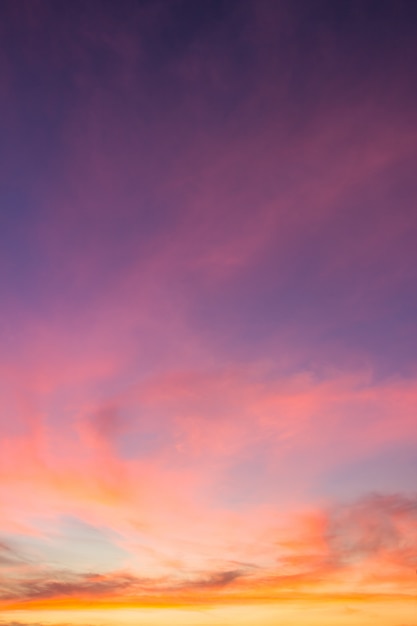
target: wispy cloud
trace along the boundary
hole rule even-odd
[[[207,597],[222,597],[227,588],[227,597],[273,597],[274,593],[289,597],[298,593],[318,593],[337,582],[361,580],[360,594],[374,597],[379,591],[375,584],[385,582],[384,593],[390,595],[413,593],[417,548],[417,497],[400,494],[372,494],[356,501],[300,514],[287,521],[287,525],[271,535],[269,550],[273,560],[261,567],[245,565],[235,569],[222,568],[202,571],[182,570],[159,577],[142,577],[131,572],[88,573],[79,574],[69,571],[48,571],[41,567],[32,566],[32,572],[17,575],[1,585],[1,599],[5,608],[23,606],[32,603],[66,600],[77,601],[107,601],[121,605],[135,603],[149,603],[153,599],[163,603],[178,600],[194,603],[204,602]],[[348,587],[353,599],[359,590]]]

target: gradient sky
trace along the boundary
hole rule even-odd
[[[416,626],[417,574],[417,81],[417,3],[407,0],[2,0],[0,7],[1,142],[0,205],[0,626],[256,626]]]

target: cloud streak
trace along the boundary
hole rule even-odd
[[[79,574],[68,571],[48,571],[32,564],[32,572],[20,574],[1,584],[1,601],[5,611],[27,606],[52,606],[67,599],[75,607],[90,602],[108,602],[113,606],[147,605],[155,600],[159,603],[179,602],[197,604],[216,598],[218,602],[233,598],[237,601],[247,598],[278,597],[289,600],[301,594],[315,594],[338,581],[360,580],[360,593],[357,588],[348,589],[352,597],[379,595],[375,584],[385,583],[384,595],[395,597],[402,594],[413,596],[417,548],[417,496],[371,494],[354,502],[333,505],[326,509],[307,512],[292,518],[285,529],[275,530],[271,536],[269,550],[273,558],[268,566],[255,567],[246,565],[237,569],[220,568],[202,573],[180,571],[161,577],[142,577],[130,572],[89,573]],[[337,595],[337,587],[331,592]]]

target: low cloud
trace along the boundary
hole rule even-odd
[[[233,570],[229,571],[211,573],[205,577],[195,580],[193,580],[189,583],[180,585],[180,588],[193,589],[214,589],[224,587],[232,583],[237,579],[245,575],[245,572],[241,570]]]
[[[105,575],[93,573],[80,575],[76,575],[65,572],[46,573],[24,579],[16,579],[11,583],[0,585],[0,600],[6,601],[30,601],[69,598],[122,598],[142,597],[163,594],[167,595],[191,592],[198,589],[203,590],[218,589],[231,584],[237,579],[244,576],[244,572],[240,570],[210,572],[187,579],[178,581],[167,578],[154,579],[136,576],[129,573],[114,573]]]
[[[363,560],[369,557],[388,553],[400,563],[406,566],[413,567],[417,566],[417,496],[406,496],[398,494],[385,495],[377,494],[372,494],[349,505],[334,507],[329,513],[326,537],[331,552],[342,566]]]
[[[25,601],[32,600],[72,597],[99,597],[105,595],[123,595],[146,585],[146,581],[128,574],[116,574],[112,575],[88,574],[84,575],[70,574],[66,572],[56,572],[52,573],[44,573],[24,579],[16,580],[5,588],[0,587],[0,600],[21,600]]]
[[[13,546],[1,540],[0,545],[0,568],[5,567],[7,568],[12,567],[19,565],[23,562],[23,558]]]
[[[341,503],[318,511],[294,524],[291,535],[276,543],[277,559],[275,566],[255,567],[249,566],[219,567],[205,571],[178,571],[169,576],[156,578],[142,577],[126,571],[116,571],[105,574],[91,572],[87,574],[42,569],[30,564],[28,569],[0,579],[0,601],[6,604],[66,599],[87,600],[147,601],[153,599],[188,598],[192,601],[199,597],[219,593],[228,586],[237,597],[244,593],[246,598],[259,592],[266,593],[318,590],[324,582],[343,580],[349,570],[358,574],[364,583],[363,592],[367,593],[366,583],[382,579],[390,584],[392,592],[399,589],[405,592],[407,584],[413,586],[417,561],[417,495],[391,494],[371,494],[350,503]],[[7,559],[10,552],[9,546],[0,545],[0,552]]]

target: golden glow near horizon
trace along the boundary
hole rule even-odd
[[[363,598],[359,601],[354,598],[344,597],[337,600],[319,599],[288,600],[264,603],[250,603],[227,605],[198,606],[178,608],[140,608],[110,609],[56,610],[36,611],[24,610],[8,612],[0,619],[0,625],[13,623],[20,624],[36,624],[41,623],[47,626],[54,626],[71,623],[75,626],[85,626],[91,624],[95,626],[115,626],[121,624],[128,626],[164,626],[169,623],[175,626],[251,626],[258,624],[274,626],[278,623],[283,626],[348,626],[353,623],[358,626],[367,626],[371,623],[376,622],[382,626],[395,623],[413,624],[415,620],[415,597],[387,599],[367,599]]]

